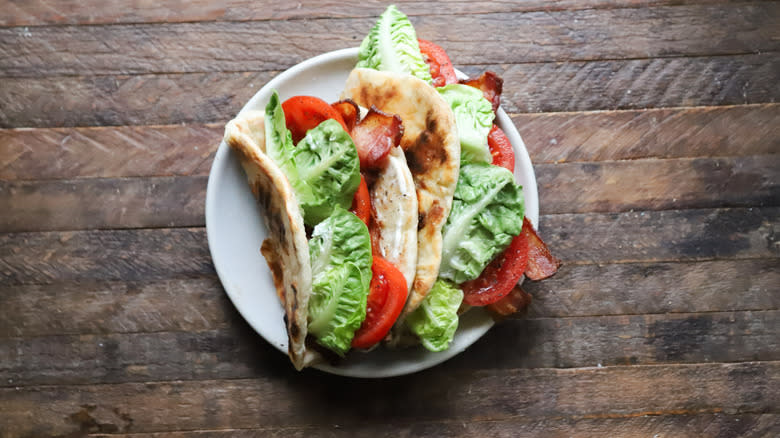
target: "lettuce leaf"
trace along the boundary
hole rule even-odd
[[[316,339],[318,343],[342,356],[348,351],[355,332],[360,326],[365,318],[368,293],[372,276],[371,266],[373,261],[369,233],[365,224],[355,215],[342,208],[337,206],[329,217],[315,226],[309,243],[313,277],[312,286],[312,295],[309,302],[309,319],[308,330]]]
[[[506,248],[514,237],[521,232],[524,213],[522,187],[515,183],[513,174],[505,168],[486,164],[462,164],[450,215],[443,229],[442,258],[439,276],[457,284],[477,278],[492,259]]]
[[[284,115],[278,95],[274,91],[266,108],[266,152],[283,170],[295,191],[296,197],[302,208],[305,225],[314,226],[329,216],[336,205],[349,208],[360,181],[360,167],[356,148],[350,136],[339,123],[332,119],[326,120],[307,132],[306,136],[295,147],[290,132],[286,127]]]
[[[429,350],[436,352],[446,350],[453,339],[458,326],[458,317],[457,313],[463,298],[463,292],[452,284],[440,279],[435,282],[433,287],[417,309],[407,317],[406,323],[413,333],[419,337],[423,346]]]
[[[394,5],[390,5],[380,16],[377,22],[362,42],[359,49],[357,67],[411,74],[428,83],[433,83],[429,68],[422,57],[414,28],[407,16],[398,10]]]
[[[491,103],[485,99],[481,90],[467,85],[457,84],[452,84],[436,89],[440,94],[450,105],[455,116],[457,129],[461,145],[461,161],[472,163],[491,163],[492,157],[487,142],[487,138],[492,126],[494,116]]]

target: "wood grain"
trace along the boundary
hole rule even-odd
[[[0,19],[0,26],[22,26],[56,24],[93,24],[215,21],[244,21],[360,17],[376,17],[385,9],[386,2],[377,0],[326,2],[308,0],[299,2],[294,5],[282,0],[268,1],[260,3],[248,0],[230,0],[217,3],[206,0],[183,1],[179,0],[161,0],[152,4],[114,1],[34,0],[19,2],[0,0],[0,9],[6,12]],[[467,2],[449,1],[434,5],[428,2],[401,0],[394,3],[409,16],[432,14],[470,14],[521,11],[546,11],[625,7],[630,8],[641,6],[737,2],[724,0],[527,0],[512,2],[473,1]]]
[[[138,228],[204,226],[205,196],[208,177],[204,176],[192,177],[164,177],[109,179],[90,179],[38,181],[0,182],[0,209],[9,212],[0,218],[0,231],[6,232],[27,231],[96,229],[107,228]]]
[[[512,119],[522,136],[534,164],[580,161],[585,162],[648,158],[726,157],[773,154],[780,150],[780,126],[773,122],[780,118],[780,104],[760,104],[756,105],[565,113],[513,114]],[[109,177],[207,175],[223,131],[222,123],[180,125],[12,129],[0,130],[0,180],[64,179],[88,177],[104,178]]]
[[[547,215],[541,217],[541,236],[566,265],[644,262],[660,262],[732,259],[778,258],[780,254],[776,230],[780,224],[780,207],[764,208],[705,209],[662,211]],[[135,281],[214,274],[204,228],[174,228],[168,229],[98,230],[59,232],[27,232],[0,234],[0,284],[42,284],[72,281]]]
[[[654,159],[641,159],[629,161],[582,163],[539,164],[534,167],[540,194],[540,212],[544,214],[583,212],[619,212],[633,210],[646,210],[748,206],[780,206],[780,179],[777,171],[780,167],[780,155],[759,156],[662,160]]]
[[[584,162],[649,158],[675,158],[741,156],[771,154],[780,152],[780,127],[776,122],[780,117],[780,104],[759,104],[716,107],[706,107],[561,113],[513,114],[512,119],[523,139],[534,164],[580,161]]]
[[[4,412],[7,434],[12,436],[65,434],[75,432],[162,432],[177,430],[311,426],[331,427],[335,424],[346,427],[403,424],[434,421],[441,418],[456,418],[462,422],[513,419],[524,417],[539,419],[561,417],[620,418],[670,414],[740,414],[777,413],[780,366],[776,361],[738,364],[714,364],[614,367],[566,370],[540,369],[443,373],[438,368],[402,378],[375,380],[349,380],[312,371],[297,373],[289,368],[259,379],[183,381],[92,385],[27,387],[23,392],[12,388],[0,388],[0,411]],[[304,416],[289,414],[293,411],[308,413]],[[33,425],[29,420],[34,412],[36,421]]]
[[[168,176],[173,175],[207,175],[223,133],[224,127],[220,124],[194,124],[184,125],[71,128],[20,129],[0,130],[0,180],[62,179],[88,177]]]
[[[505,65],[485,65],[464,67],[468,74],[477,75],[488,68],[497,72],[504,77],[503,108],[511,113],[578,111],[771,103],[780,101],[780,59],[772,53],[763,54],[688,58],[669,58]],[[256,91],[278,72],[245,72],[115,76],[87,76],[32,78],[5,78],[0,89],[0,128],[166,124],[225,122],[234,116]]]
[[[413,21],[418,36],[434,41],[446,49],[456,65],[495,63],[514,63],[743,54],[780,50],[780,4],[764,2],[755,4],[701,5],[631,9],[591,9],[587,10],[415,17]],[[151,24],[0,28],[0,76],[29,77],[60,75],[112,75],[157,73],[261,71],[282,70],[323,52],[357,46],[374,23],[372,18],[329,19],[325,20],[281,20],[257,22],[211,23]],[[471,38],[453,38],[452,27]]]
[[[451,360],[439,372],[450,374],[467,369],[476,370],[526,368],[570,368],[618,365],[651,365],[675,363],[768,361],[780,360],[780,329],[776,323],[780,310],[769,311],[690,314],[584,317],[548,319],[509,319],[498,324],[464,353]],[[0,369],[8,380],[0,381],[0,387],[136,382],[170,380],[258,378],[279,372],[279,367],[290,367],[286,356],[264,341],[243,322],[237,321],[230,328],[215,331],[138,333],[12,338],[0,339]]]
[[[0,234],[0,283],[6,285],[23,283],[36,284],[73,281],[112,280],[132,281],[161,279],[175,277],[191,277],[214,274],[204,228],[191,229],[175,228],[170,229],[121,230],[103,231],[98,230],[74,232],[28,233]]]
[[[542,214],[605,212],[699,208],[780,206],[780,180],[776,177],[780,162],[780,155],[660,160],[650,159],[610,162],[543,164],[535,166]],[[0,182],[0,211],[8,212],[0,218],[0,232],[167,227],[203,226],[207,176],[169,177],[91,179]]]
[[[688,262],[570,265],[565,264],[554,277],[538,282],[525,281],[523,288],[533,296],[529,316],[555,317],[564,316],[583,316],[621,314],[642,314],[774,309],[780,309],[780,297],[775,290],[780,281],[780,259],[751,259]]]
[[[0,294],[3,298],[3,304],[0,308],[0,337],[29,337],[74,334],[96,334],[175,331],[197,331],[223,329],[241,320],[230,302],[217,276],[207,276],[197,278],[174,278],[140,281],[92,282],[58,282],[51,284],[12,286],[0,286]]]
[[[372,425],[350,426],[334,425],[325,429],[317,427],[263,428],[208,430],[156,433],[103,434],[99,433],[91,436],[105,438],[158,438],[163,436],[173,438],[221,438],[230,437],[241,438],[265,435],[296,438],[313,437],[343,437],[366,436],[389,438],[399,436],[495,437],[510,438],[518,436],[548,438],[567,438],[573,436],[588,438],[599,438],[608,436],[617,438],[643,436],[670,436],[682,438],[708,438],[738,436],[745,438],[767,437],[776,434],[779,418],[777,414],[718,414],[646,415],[617,418],[533,418],[521,417],[504,420],[474,421],[467,422],[453,421],[416,422],[409,424],[394,424],[390,432],[387,425]]]
[[[637,212],[602,214],[572,214],[550,215],[541,218],[541,235],[550,248],[554,248],[555,254],[568,264],[585,264],[609,262],[648,262],[706,260],[716,259],[777,258],[780,252],[776,231],[780,217],[780,209],[775,208],[677,210],[653,212]]]
[[[524,288],[534,297],[527,317],[535,318],[711,312],[780,310],[780,298],[776,292],[776,285],[780,283],[780,259],[756,260],[752,259],[675,263],[646,263],[587,265],[564,265],[555,276],[542,282],[524,282]],[[232,325],[243,324],[216,277],[182,278],[172,271],[170,279],[102,282],[58,282],[51,284],[0,286],[4,305],[0,307],[0,338],[66,335],[222,330]]]

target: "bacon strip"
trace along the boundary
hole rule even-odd
[[[524,232],[527,225],[529,233],[527,234],[528,248],[528,260],[525,272],[525,276],[531,280],[542,280],[551,276],[556,273],[561,264],[560,260],[552,256],[548,248],[538,235],[529,222],[524,222]]]
[[[347,126],[349,132],[352,131],[358,122],[360,112],[357,104],[352,99],[344,99],[331,104],[331,107],[335,109],[342,117]]]
[[[500,104],[500,96],[502,92],[503,83],[503,79],[495,73],[491,71],[487,71],[475,79],[468,79],[459,81],[459,83],[471,86],[480,89],[487,100],[491,102],[494,114],[496,112]]]
[[[532,300],[531,295],[526,292],[519,286],[515,286],[510,292],[509,294],[494,303],[487,305],[486,308],[493,313],[499,316],[506,316],[523,311],[529,306]]]
[[[361,170],[381,168],[392,147],[399,146],[404,131],[401,118],[397,115],[386,114],[372,106],[366,115],[351,131],[352,138],[357,148]]]

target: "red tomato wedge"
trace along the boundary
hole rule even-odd
[[[282,108],[285,115],[285,120],[287,128],[291,131],[293,142],[296,144],[304,137],[307,131],[317,126],[326,119],[334,119],[340,123],[347,132],[350,132],[340,113],[329,104],[323,100],[312,96],[293,96],[282,103]]]
[[[350,133],[358,122],[360,114],[358,105],[352,99],[343,99],[330,105],[342,116],[342,117]]]
[[[369,190],[365,179],[361,173],[360,185],[354,195],[352,204],[350,210],[368,226],[371,215],[371,206]]]
[[[425,62],[428,64],[433,81],[433,86],[440,87],[450,84],[457,83],[458,81],[454,68],[449,58],[444,49],[436,44],[426,40],[418,39],[418,43]]]
[[[512,289],[523,275],[527,264],[528,244],[524,232],[526,227],[524,222],[523,232],[514,238],[507,249],[493,260],[483,271],[479,277],[473,280],[463,283],[461,287],[464,293],[464,303],[473,306],[483,306],[494,303],[509,294]]]
[[[524,219],[523,231],[525,235],[527,228],[528,250],[528,262],[525,274],[530,280],[542,280],[547,278],[556,273],[561,264],[560,260],[552,256],[547,246],[538,235],[528,221]]]
[[[370,286],[370,291],[368,296],[366,317],[361,326],[356,332],[351,345],[356,348],[366,349],[378,343],[385,337],[392,327],[400,314],[406,302],[407,294],[406,281],[401,273],[394,265],[375,253],[373,257],[372,271],[373,275]]]
[[[503,167],[513,172],[514,172],[515,160],[515,155],[511,144],[503,131],[495,123],[488,135],[488,145],[493,158],[492,163],[494,165]]]

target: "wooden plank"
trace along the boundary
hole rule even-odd
[[[0,234],[0,283],[7,285],[14,284],[37,284],[67,281],[113,280],[132,281],[211,275],[215,273],[208,250],[205,229],[201,228],[192,229],[176,228],[172,229],[160,229],[62,232],[40,233],[20,233]]]
[[[629,9],[592,9],[572,11],[549,11],[412,17],[417,35],[436,42],[446,49],[455,65],[650,58],[655,57],[728,55],[780,51],[780,4],[763,2],[751,4],[699,5]],[[374,23],[374,18],[329,18],[325,20],[291,20],[221,23],[147,24],[0,28],[0,75],[8,77],[34,77],[60,75],[113,75],[158,73],[259,71],[282,70],[320,53],[356,46]],[[461,38],[452,33],[452,28],[459,29],[458,35],[480,35],[479,39]]]
[[[780,259],[756,259],[674,263],[647,263],[607,265],[564,265],[555,276],[542,282],[525,282],[523,288],[534,296],[528,318],[619,315],[771,310],[780,309],[780,297],[776,292],[776,285],[780,283]],[[220,330],[242,322],[216,277],[207,276],[200,278],[182,278],[124,282],[74,282],[34,285],[0,286],[3,304],[0,308],[0,338],[90,334]]]
[[[763,54],[693,58],[658,58],[654,59],[474,66],[465,69],[468,74],[476,75],[487,69],[497,71],[505,79],[502,105],[509,113],[638,109],[664,107],[706,106],[768,103],[780,101],[780,59],[773,54]],[[164,124],[225,122],[236,114],[240,109],[276,72],[245,72],[118,76],[88,76],[37,78],[5,78],[0,89],[0,124],[1,128]]]
[[[487,69],[497,71],[505,79],[502,105],[509,113],[606,110],[669,107],[704,106],[770,103],[780,101],[780,59],[772,53],[763,54],[692,58],[658,58],[654,59],[474,66],[465,68],[468,74],[476,75]],[[0,89],[0,128],[168,124],[225,122],[234,116],[240,109],[277,72],[207,73],[119,76],[90,76],[31,78],[5,78]]]
[[[208,176],[191,177],[170,177],[60,180],[0,182],[0,211],[8,211],[0,219],[0,232],[89,229],[100,228],[137,228],[204,226],[205,196]]]
[[[662,262],[731,259],[779,258],[780,252],[775,231],[780,224],[780,207],[766,208],[702,209],[696,210],[546,215],[541,218],[541,234],[555,255],[569,265],[644,262]],[[134,281],[209,275],[214,273],[207,245],[205,228],[175,228],[52,232],[29,232],[0,234],[0,284],[43,284],[72,281]]]
[[[523,139],[533,162],[537,164],[572,161],[598,161],[649,158],[717,157],[774,154],[780,152],[780,104],[759,104],[731,106],[564,113],[512,114],[512,119]]]
[[[742,414],[775,413],[780,399],[780,365],[776,362],[614,367],[565,370],[541,369],[445,373],[441,367],[401,378],[374,380],[348,380],[314,371],[296,372],[290,368],[260,379],[184,381],[66,386],[49,386],[0,389],[0,407],[9,436],[51,435],[84,432],[132,432],[137,433],[229,428],[314,427],[387,425],[434,421],[443,418],[456,418],[461,422],[499,420],[583,417],[592,418],[635,418],[645,415],[738,413]],[[305,417],[294,412],[307,412]]]
[[[695,208],[780,206],[780,180],[776,177],[780,162],[780,155],[763,156],[658,160],[639,160],[611,162],[544,164],[535,166],[542,214],[608,212]],[[0,232],[75,230],[99,228],[135,228],[203,226],[207,176],[169,177],[91,179],[0,182],[0,211],[8,212],[0,217]],[[630,190],[626,190],[626,181],[634,181],[637,174],[642,178]]]
[[[223,133],[223,124],[196,124],[190,125],[142,126],[26,129],[0,130],[0,180],[59,179],[94,177],[166,176],[175,175],[207,175]]]
[[[534,166],[540,197],[540,212],[544,214],[594,212],[616,212],[634,210],[653,210],[683,208],[702,208],[748,206],[780,206],[780,179],[777,171],[780,167],[780,155],[742,157],[679,159],[664,160],[650,159],[610,162],[543,164]]]
[[[22,2],[0,0],[0,9],[6,12],[0,19],[0,26],[28,26],[54,24],[98,24],[215,21],[249,21],[357,17],[376,17],[385,9],[386,3],[382,1],[372,0],[325,3],[309,0],[298,2],[295,6],[283,0],[266,1],[261,3],[245,0],[230,0],[217,3],[206,0],[160,0],[151,5],[118,1],[82,0],[33,0]],[[547,11],[663,5],[726,3],[738,2],[734,0],[527,0],[512,2],[473,1],[469,2],[449,1],[434,5],[427,2],[401,0],[394,3],[409,16],[433,14],[471,14],[520,11]]]
[[[738,436],[744,438],[766,437],[776,435],[780,418],[777,414],[717,414],[664,415],[646,415],[615,418],[518,418],[484,421],[476,420],[467,422],[454,420],[450,421],[419,422],[393,425],[381,424],[349,426],[335,425],[326,429],[319,427],[300,427],[280,428],[266,427],[260,428],[184,431],[153,433],[103,434],[99,433],[89,436],[105,438],[219,438],[232,437],[239,438],[263,436],[283,436],[292,438],[323,437],[344,437],[365,436],[388,438],[400,436],[497,437],[514,437],[567,438],[572,436],[599,438],[606,436],[617,438],[643,436],[651,437],[708,438]]]
[[[663,58],[615,61],[544,63],[489,66],[504,78],[502,106],[512,113],[634,109],[767,103],[780,101],[780,89],[776,85],[780,80],[780,59],[774,54],[708,58]],[[463,70],[470,75],[478,75],[485,68],[467,67]]]
[[[225,122],[234,116],[255,92],[279,72],[247,72],[243,73],[209,73],[178,75],[106,76],[44,78],[40,79],[5,78],[0,89],[0,98],[5,103],[0,109],[0,126],[7,128],[17,127],[88,126],[155,124],[177,124],[187,122]]]
[[[763,155],[775,153],[780,149],[780,127],[775,123],[780,117],[780,104],[753,105],[568,113],[516,114],[511,115],[535,164],[572,161],[602,161],[647,158],[676,158]],[[177,125],[57,128],[29,128],[0,130],[0,179],[13,180],[125,177],[138,176],[207,175],[223,132],[223,124],[215,123]]]
[[[476,370],[526,368],[570,368],[621,365],[653,365],[673,363],[768,361],[780,360],[780,325],[776,324],[780,311],[773,311],[688,314],[525,319],[508,319],[495,326],[481,339],[442,368],[442,372],[455,373],[467,369]],[[258,340],[256,333],[245,323],[237,321],[232,327],[220,330],[192,332],[168,332],[10,338],[0,339],[0,369],[7,380],[0,381],[0,386],[58,385],[183,380],[258,378],[279,372],[281,368],[290,367],[287,357],[269,344]]]
[[[541,236],[556,255],[569,264],[598,264],[607,261],[620,263],[706,260],[719,259],[778,258],[780,251],[775,230],[780,219],[780,208],[738,208],[731,209],[636,212],[605,214],[572,214],[548,215],[541,218]]]
[[[780,309],[780,296],[775,292],[780,280],[780,259],[751,260],[727,260],[696,262],[571,265],[564,264],[555,276],[540,282],[525,281],[522,288],[534,296],[528,316],[552,317],[630,314],[641,314]]]
[[[223,329],[241,320],[225,293],[219,280],[215,275],[196,278],[180,278],[122,282],[61,282],[45,285],[0,286],[0,294],[3,298],[3,304],[0,308],[0,337],[26,337],[73,334],[92,334],[179,331],[197,331]]]

